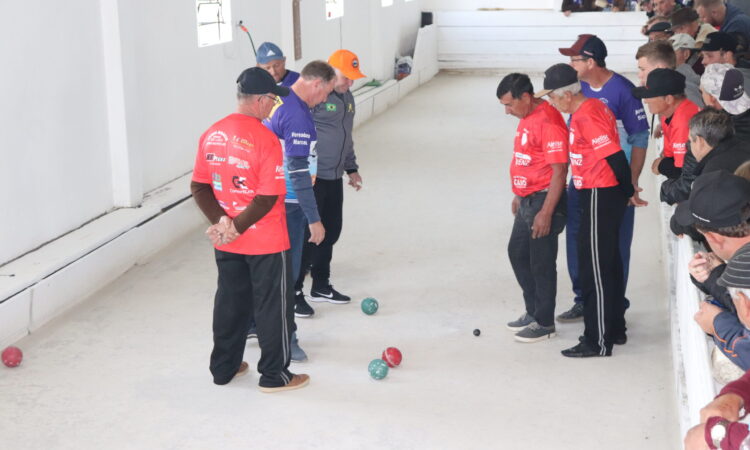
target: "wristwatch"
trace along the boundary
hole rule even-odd
[[[712,448],[721,449],[721,443],[727,435],[727,431],[729,423],[729,421],[722,419],[717,422],[711,427],[710,432],[710,436],[713,444]]]

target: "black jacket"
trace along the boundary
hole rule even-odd
[[[699,162],[695,160],[689,148],[686,155],[682,175],[676,180],[667,180],[662,184],[660,196],[661,200],[670,204],[681,202],[688,199],[693,181],[701,174],[723,169],[733,173],[739,166],[750,159],[750,141],[741,139],[736,136],[722,141]],[[673,217],[670,223],[670,227],[675,235],[686,234],[698,242],[703,241],[702,236],[690,227],[686,228],[679,225]]]
[[[741,140],[750,143],[750,110],[749,110],[739,115],[731,115],[734,126],[735,130],[735,136]]]

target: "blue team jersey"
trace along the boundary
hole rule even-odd
[[[287,70],[286,74],[278,84],[278,85],[286,87],[291,87],[298,79],[300,75],[298,72]]]
[[[274,107],[269,117],[263,121],[264,125],[272,131],[279,139],[282,147],[287,191],[286,201],[297,202],[297,196],[294,190],[289,176],[288,163],[288,157],[304,157],[308,158],[310,174],[314,181],[317,170],[317,155],[315,149],[317,135],[312,114],[308,105],[291,90],[287,97],[279,97],[280,103]]]
[[[582,93],[589,98],[597,98],[607,105],[613,113],[617,121],[620,142],[629,162],[632,149],[627,140],[628,136],[648,130],[649,125],[642,101],[633,96],[631,92],[635,85],[621,75],[613,72],[612,76],[600,89],[594,89],[585,81],[581,81]]]

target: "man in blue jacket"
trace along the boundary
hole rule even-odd
[[[734,5],[725,3],[724,0],[696,0],[695,5],[696,11],[699,15],[702,22],[710,24],[725,33],[733,33],[738,32],[744,35],[746,39],[750,41],[750,17],[743,13],[741,9]]]

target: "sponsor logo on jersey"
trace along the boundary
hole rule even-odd
[[[549,141],[546,146],[547,148],[547,152],[550,153],[560,152],[563,151],[563,141]]]
[[[249,169],[249,166],[250,167],[248,162],[239,158],[233,156],[229,156],[228,160],[228,164],[236,166],[239,169]]]
[[[222,183],[220,174],[216,173],[212,173],[212,182],[214,190],[218,191],[222,191]]]
[[[204,141],[206,146],[216,146],[214,145],[225,146],[229,139],[226,134],[222,131],[217,130],[209,134]]]
[[[209,165],[217,166],[226,161],[226,158],[220,157],[213,153],[206,153],[205,158],[208,162],[209,160]]]
[[[247,189],[247,187],[245,183],[247,178],[238,176],[233,176],[232,179],[232,183],[236,189]]]
[[[515,165],[518,166],[529,166],[531,163],[532,159],[530,155],[525,154],[517,152],[514,153],[515,159]]]
[[[576,166],[582,166],[583,159],[581,154],[574,153],[570,152],[569,154],[571,163],[571,165]]]
[[[513,176],[513,184],[515,187],[522,188],[526,188],[527,186],[527,178],[522,176]]]
[[[601,135],[593,139],[592,140],[592,146],[593,146],[595,150],[605,146],[611,143],[610,137],[609,136],[605,134],[606,135]]]
[[[582,187],[583,183],[583,178],[580,176],[573,176],[572,179],[575,187],[579,189]]]

